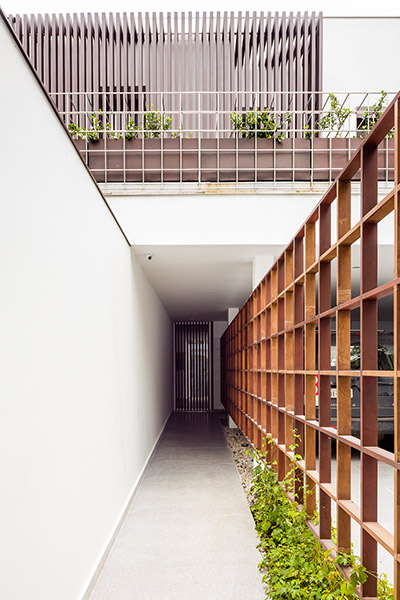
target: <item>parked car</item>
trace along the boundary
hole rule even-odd
[[[394,386],[392,377],[382,377],[378,376],[377,380],[378,390],[378,438],[381,439],[386,435],[394,435]],[[383,342],[378,345],[378,354],[377,358],[378,370],[385,371],[393,371],[393,334],[389,332],[382,332],[378,340]],[[351,377],[351,405],[352,435],[360,437],[360,377]],[[356,370],[360,370],[360,346],[357,339],[360,333],[352,331],[352,341],[350,357],[351,365],[351,369]],[[331,408],[332,426],[336,427],[337,421],[337,397],[336,378],[332,376],[331,383]],[[332,347],[331,365],[332,369],[336,369],[336,348],[333,344],[333,339],[331,349]]]

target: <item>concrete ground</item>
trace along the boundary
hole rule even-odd
[[[257,566],[261,556],[256,549],[258,539],[237,471],[217,416],[204,414],[174,414],[170,419],[120,532],[89,600],[262,600],[266,597]]]

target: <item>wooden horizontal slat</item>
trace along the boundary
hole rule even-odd
[[[357,504],[350,500],[338,500],[338,505],[358,523],[362,522],[361,521],[361,512],[360,508]]]
[[[387,531],[382,525],[377,522],[363,522],[362,527],[366,531],[380,544],[390,553],[394,556],[394,536]]]
[[[320,260],[322,262],[329,262],[336,258],[337,254],[337,245],[335,244],[332,246],[325,252],[321,255]]]
[[[322,483],[322,481],[319,485],[320,487],[332,500],[337,501],[336,490],[336,488],[334,484],[330,483]]]
[[[352,227],[347,233],[338,240],[337,245],[350,245],[352,244],[360,238],[361,234],[361,227],[360,223],[358,223]]]
[[[364,222],[368,222],[377,223],[379,222],[393,211],[394,207],[394,198],[395,194],[394,189],[374,207],[367,213],[363,219]]]
[[[374,370],[362,370],[362,375],[370,377],[393,377],[394,375],[394,371]]]

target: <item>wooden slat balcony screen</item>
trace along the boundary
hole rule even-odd
[[[177,97],[166,96],[166,106],[155,106],[160,92],[197,91],[209,92],[230,91],[256,92],[273,90],[282,92],[276,110],[288,110],[289,92],[305,92],[304,97],[298,95],[296,109],[316,110],[317,106],[311,106],[308,94],[322,89],[322,13],[281,13],[232,12],[142,13],[9,15],[9,20],[47,91],[52,94],[76,94],[73,110],[87,109],[86,104],[82,106],[79,94],[94,92],[90,110],[120,110],[118,103],[122,93],[131,98],[131,110],[135,110],[135,92],[148,92],[145,99],[146,106],[162,110],[178,110]],[[235,107],[230,107],[230,98],[225,98],[230,110],[249,110],[249,94]],[[215,98],[212,94],[207,110],[216,111]],[[57,101],[59,110],[65,110],[63,97],[59,95]],[[99,91],[107,95],[106,102],[99,106]],[[195,110],[190,104],[185,108]]]
[[[229,413],[254,446],[260,447],[265,436],[271,436],[279,478],[283,479],[294,456],[290,449],[295,429],[300,435],[298,470],[311,492],[304,500],[308,514],[312,516],[319,488],[319,526],[310,525],[324,546],[331,547],[331,506],[336,506],[337,550],[349,552],[351,543],[351,520],[360,525],[361,562],[369,571],[376,572],[378,544],[394,556],[395,599],[400,599],[400,428],[399,369],[400,365],[400,92],[279,258],[254,291],[224,334],[221,345],[223,401]],[[394,450],[390,452],[378,446],[378,377],[388,379],[393,386],[394,416]],[[378,522],[378,465],[382,462],[394,469],[394,512],[393,535]],[[378,306],[381,301],[393,304],[393,370],[378,370]],[[393,189],[378,202],[378,147],[395,126],[395,180]],[[382,283],[378,277],[378,230],[386,217],[394,217],[393,274]],[[358,377],[360,391],[360,435],[352,434],[351,380]],[[351,486],[351,452],[360,456],[360,503],[353,502]],[[355,312],[359,315],[359,366],[352,370],[352,319]],[[359,218],[353,213],[351,180],[361,170],[361,194]],[[377,579],[370,576],[360,592],[361,598],[377,598]],[[332,423],[331,384],[337,388],[337,424]],[[352,268],[352,246],[359,244],[361,261],[359,270]],[[336,444],[336,486],[332,481],[332,441]],[[332,365],[331,348],[337,346],[336,364]],[[316,406],[316,375],[319,379],[319,406]],[[360,274],[359,290],[354,291],[355,273]]]

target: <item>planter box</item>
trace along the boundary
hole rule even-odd
[[[95,142],[84,140],[74,140],[75,147],[77,147],[97,182],[102,183],[107,181],[119,182],[123,181],[124,142],[124,140],[107,140],[101,139]]]
[[[255,181],[255,140],[251,139],[221,138],[220,140],[212,139],[205,139],[201,140],[201,181],[206,182],[214,182],[219,181],[223,182],[248,181]],[[270,169],[273,165],[271,149],[268,152],[270,159]],[[270,142],[270,140],[258,140],[258,142]],[[260,143],[259,148],[265,147],[264,143]],[[258,158],[261,158],[261,150],[259,150]]]
[[[280,142],[270,139],[248,139],[226,138],[216,139],[178,138],[152,139],[143,139],[99,140],[95,142],[84,140],[73,140],[97,182],[194,182],[277,181],[327,181],[335,179],[363,140],[359,138],[316,138],[309,140],[298,138],[284,140]],[[378,157],[379,180],[394,179],[394,139],[385,139],[380,146]]]
[[[275,147],[276,155],[276,181],[310,181],[310,141],[306,139],[294,138],[285,140],[280,143],[276,143]]]
[[[185,181],[197,181],[198,176],[199,148],[197,139],[180,139],[182,138],[170,139],[163,139],[163,180],[167,182],[170,181],[174,182]]]
[[[326,181],[330,179],[335,179],[340,173],[350,158],[363,142],[363,138],[314,138],[312,142],[313,172],[313,181]],[[393,180],[394,176],[394,139],[385,139],[380,145],[378,151],[378,180]],[[358,172],[352,180],[359,181],[360,177]]]
[[[312,159],[313,181],[325,181],[334,180],[341,172],[353,154],[361,144],[363,140],[359,138],[314,138],[312,141]],[[359,180],[359,176],[356,174],[353,180]]]
[[[219,145],[216,139],[201,140],[201,181],[217,181],[217,170],[218,164],[217,151],[219,147],[219,181],[249,181],[274,181],[274,166],[276,170],[275,176],[277,180],[297,180],[306,181],[310,180],[310,145],[308,140],[300,139],[292,139],[279,142],[272,139],[255,138],[249,139],[240,139],[231,138],[219,140]]]
[[[101,140],[94,142],[83,140],[73,140],[91,170],[97,182],[143,182],[180,181],[181,167],[182,167],[182,181],[196,181],[198,165],[198,141],[194,139],[151,139],[113,140]],[[163,172],[163,180],[161,176]]]
[[[200,153],[200,172],[201,170],[200,179],[203,182],[215,182],[218,180],[217,175],[217,139],[200,139],[199,141],[201,150]]]

